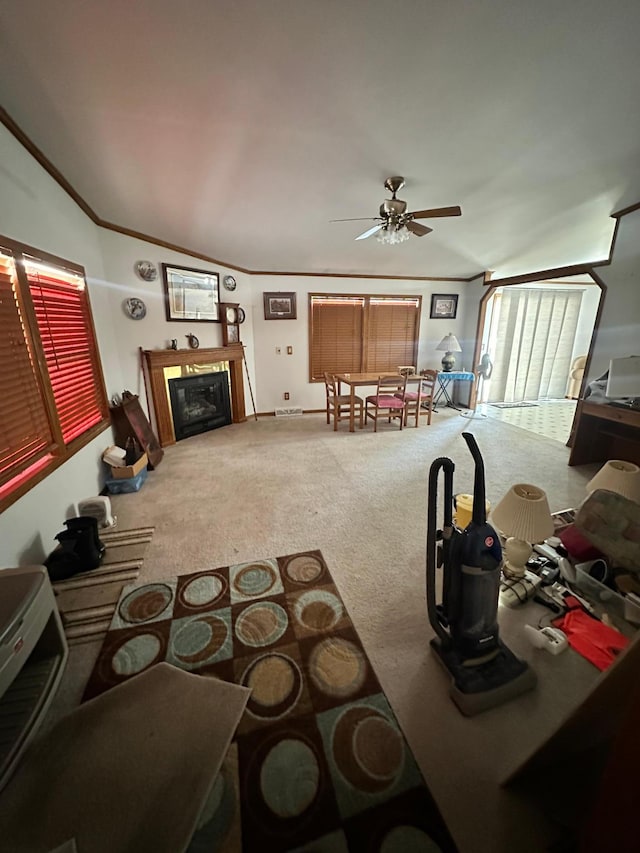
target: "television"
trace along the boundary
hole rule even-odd
[[[612,359],[610,362],[605,394],[606,398],[610,400],[622,400],[627,399],[640,401],[640,356],[631,356],[631,357]]]

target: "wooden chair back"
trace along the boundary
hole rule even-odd
[[[405,411],[404,396],[407,385],[407,375],[379,375],[375,395],[366,396],[365,413],[365,420],[370,419],[374,420],[374,432],[377,432],[377,422],[379,418],[387,418],[390,424],[392,418],[398,418],[400,422],[400,429],[402,429],[405,421]]]
[[[418,384],[415,400],[412,395],[406,402],[405,413],[405,424],[409,415],[415,412],[416,420],[416,428],[419,424],[420,415],[427,415],[427,424],[431,425],[431,417],[433,409],[433,399],[435,394],[438,374],[437,370],[429,369],[421,371],[421,379]]]

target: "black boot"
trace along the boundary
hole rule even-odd
[[[70,578],[81,570],[81,564],[79,559],[75,552],[75,546],[76,542],[75,537],[68,537],[68,531],[64,531],[56,536],[60,543],[58,547],[48,555],[48,557],[43,561],[52,583]]]
[[[66,520],[64,523],[68,530],[76,531],[90,528],[95,544],[100,556],[101,561],[107,548],[99,538],[98,531],[98,523],[96,518],[91,516],[79,516]]]
[[[90,526],[74,530],[66,530],[57,534],[56,538],[65,548],[70,542],[78,567],[75,572],[86,572],[96,568],[100,565],[101,559],[101,554],[96,546],[93,531]]]

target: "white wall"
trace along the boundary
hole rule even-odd
[[[273,412],[275,408],[283,406],[299,406],[306,410],[324,409],[325,401],[324,384],[309,382],[309,322],[308,293],[373,294],[390,294],[422,297],[422,305],[418,369],[441,367],[442,353],[436,352],[435,348],[445,334],[452,332],[461,340],[466,318],[465,284],[448,282],[389,281],[361,278],[344,278],[293,276],[271,276],[252,275],[252,308],[255,349],[259,356],[256,362],[257,410],[262,413]],[[264,320],[263,292],[294,291],[297,297],[297,320]],[[456,320],[429,320],[431,293],[460,294]],[[470,367],[472,353],[456,353],[458,367]],[[288,403],[283,400],[283,392],[291,394]],[[293,355],[286,355],[287,346],[293,346]],[[281,355],[276,354],[276,347],[281,347]]]
[[[607,287],[599,329],[595,341],[588,381],[596,379],[606,371],[612,358],[640,355],[640,209],[621,218],[611,264],[597,269],[598,274]]]
[[[221,324],[208,322],[166,321],[163,284],[160,263],[173,263],[196,269],[218,273],[220,277],[220,301],[241,303],[248,317],[241,327],[241,339],[245,347],[246,359],[253,385],[255,383],[252,311],[247,308],[251,300],[250,277],[227,268],[105,229],[98,229],[104,262],[104,285],[110,294],[109,309],[112,324],[117,331],[118,348],[117,353],[122,381],[121,387],[111,389],[111,394],[125,390],[138,394],[143,404],[143,409],[147,410],[147,398],[140,363],[139,349],[166,349],[171,339],[177,339],[179,349],[188,349],[186,337],[191,332],[199,339],[200,348],[222,346]],[[133,320],[126,315],[123,309],[124,300],[135,296],[145,302],[148,312],[143,320]],[[135,263],[141,260],[150,260],[158,267],[158,276],[154,282],[143,281],[135,272]],[[230,271],[237,281],[236,291],[230,292],[223,288],[222,279]],[[244,370],[246,413],[251,417],[251,401]]]
[[[96,227],[72,200],[1,124],[0,127],[0,234],[85,266],[99,346],[107,388],[119,388],[122,384],[116,330],[112,322],[109,293],[102,283],[104,276],[101,251]],[[103,478],[102,449],[109,443],[109,431],[92,442],[0,515],[0,568],[41,561],[56,543],[53,537],[59,532],[73,502],[98,493]]]

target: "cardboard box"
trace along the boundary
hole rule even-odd
[[[112,479],[127,479],[135,477],[145,468],[147,467],[148,461],[146,453],[143,453],[141,457],[133,464],[135,465],[120,467],[111,467]]]
[[[141,489],[147,477],[147,469],[145,465],[136,476],[128,478],[113,479],[107,479],[105,484],[107,489],[110,494],[120,494],[137,492]]]

